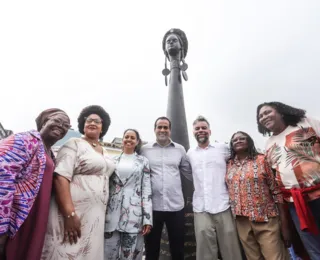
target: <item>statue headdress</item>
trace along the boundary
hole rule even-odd
[[[166,33],[163,38],[162,45],[163,50],[165,55],[165,69],[163,69],[162,73],[165,77],[165,84],[167,87],[167,77],[170,73],[170,71],[167,67],[167,59],[170,60],[169,55],[166,50],[166,40],[169,35],[172,34],[176,35],[179,40],[181,47],[181,55],[182,61],[181,59],[182,64],[179,64],[179,66],[182,71],[183,78],[187,81],[188,79],[188,75],[187,77],[186,70],[188,69],[188,65],[185,61],[185,57],[187,56],[188,48],[188,41],[185,32],[180,29],[174,28],[173,28],[166,32]]]
[[[184,58],[187,56],[188,46],[188,41],[186,35],[182,30],[176,28],[172,28],[174,29],[171,29],[164,35],[162,43],[162,47],[165,54],[168,59],[169,59],[168,53],[166,51],[166,41],[167,37],[171,34],[175,34],[178,38],[182,47],[182,54],[183,54],[182,58]]]

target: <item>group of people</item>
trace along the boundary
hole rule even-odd
[[[165,224],[167,230],[172,260],[184,260],[185,217],[184,212],[185,203],[181,184],[182,176],[194,184],[193,204],[196,245],[196,259],[201,260],[218,259],[218,250],[223,260],[236,259],[261,260],[283,260],[290,259],[287,248],[291,246],[294,232],[298,233],[306,252],[305,259],[320,260],[320,121],[307,117],[305,111],[277,102],[259,104],[257,111],[258,132],[269,136],[264,155],[258,152],[250,135],[242,131],[234,132],[229,144],[210,142],[211,129],[207,119],[199,115],[193,123],[193,133],[198,145],[187,152],[182,145],[171,140],[171,120],[165,116],[157,118],[154,125],[155,141],[143,145],[138,130],[126,129],[123,135],[123,149],[119,156],[111,158],[99,141],[107,132],[111,122],[109,115],[102,107],[94,105],[83,109],[78,118],[78,128],[83,137],[70,139],[59,149],[56,158],[50,149],[56,142],[64,137],[71,126],[69,116],[61,109],[49,109],[42,112],[36,119],[37,130],[12,135],[0,142],[0,259],[15,260],[58,260],[62,259],[89,260],[141,260],[144,247],[146,260],[159,260],[161,235]]]

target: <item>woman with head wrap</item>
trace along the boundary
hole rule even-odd
[[[261,134],[270,136],[267,142],[266,149],[266,157],[269,164],[276,172],[276,179],[285,199],[288,203],[290,214],[296,228],[309,255],[312,260],[320,259],[320,121],[306,116],[305,110],[295,108],[279,102],[267,102],[259,105],[257,109],[257,117],[258,129]]]
[[[110,124],[110,118],[108,114],[102,107],[93,105],[83,109],[78,118],[78,123],[79,131],[83,134],[83,138],[71,138],[62,146],[57,155],[55,173],[53,184],[55,189],[54,198],[51,203],[47,231],[41,259],[46,260],[67,260],[71,259],[82,260],[103,260],[104,250],[104,231],[105,215],[109,194],[109,177],[115,169],[115,165],[99,141],[106,133]]]
[[[51,146],[64,137],[70,127],[70,120],[66,113],[59,109],[49,109],[42,112],[36,119],[37,131],[34,130],[12,135],[5,139],[0,141],[0,239],[1,255],[3,259],[14,260],[36,260],[40,259],[45,235],[48,217],[54,165]]]

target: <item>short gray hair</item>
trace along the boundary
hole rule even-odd
[[[194,125],[199,122],[206,122],[210,128],[210,124],[206,118],[200,115],[194,120],[193,125]]]

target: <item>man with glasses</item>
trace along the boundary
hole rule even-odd
[[[218,242],[221,255],[223,259],[235,259],[242,260],[241,252],[233,217],[231,211],[229,201],[229,196],[225,181],[227,161],[229,158],[229,150],[227,144],[217,143],[211,144],[209,139],[211,134],[210,124],[204,117],[200,116],[193,122],[193,131],[195,139],[197,140],[198,146],[189,150],[188,155],[189,160],[192,167],[192,172],[195,190],[193,197],[194,220],[196,243],[197,241],[196,259],[207,260],[218,260]]]
[[[171,123],[169,119],[165,117],[160,117],[155,121],[154,130],[156,137],[156,142],[151,143],[142,147],[141,154],[148,158],[151,170],[152,193],[153,215],[153,226],[151,232],[146,238],[145,244],[146,252],[146,260],[154,260],[159,259],[160,243],[163,226],[166,225],[169,241],[171,256],[173,260],[184,260],[184,200],[182,191],[181,178],[182,173],[188,180],[192,180],[191,168],[186,155],[186,152],[183,146],[170,140],[171,130]]]

